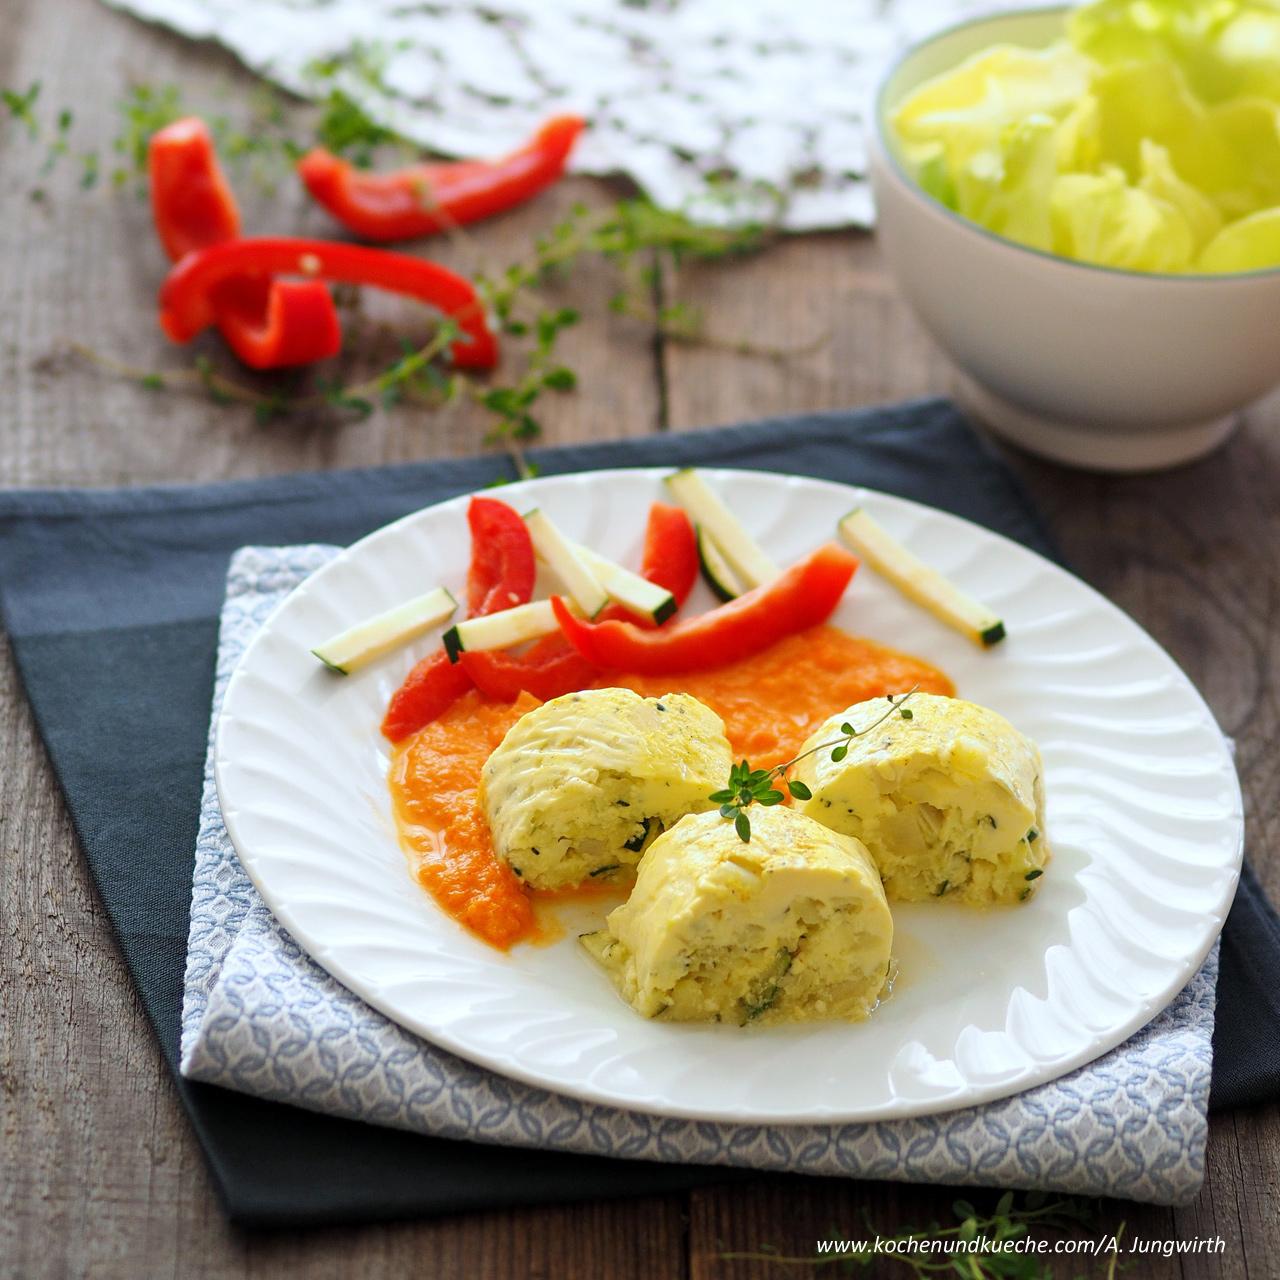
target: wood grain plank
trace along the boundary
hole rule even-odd
[[[954,381],[946,361],[929,345],[912,317],[897,299],[870,237],[855,232],[786,239],[753,258],[726,263],[685,265],[675,278],[664,276],[663,289],[672,299],[690,304],[701,313],[706,332],[719,343],[748,342],[760,348],[800,354],[778,359],[666,342],[667,418],[672,430],[702,427],[778,413],[830,409],[950,392]]]
[[[1240,432],[1224,450],[1198,464],[1153,477],[1106,477],[1075,472],[1001,448],[1036,499],[1070,564],[1153,633],[1195,681],[1235,744],[1246,801],[1249,856],[1274,897],[1280,887],[1280,776],[1273,757],[1280,730],[1280,517],[1280,395],[1251,410]],[[747,264],[688,267],[664,286],[671,297],[701,310],[710,334],[785,347],[826,332],[831,341],[796,361],[772,362],[668,343],[665,352],[665,394],[670,424],[677,429],[800,410],[854,406],[955,389],[952,371],[897,297],[871,237],[843,234],[789,241]],[[1196,1204],[1174,1211],[1107,1202],[1098,1213],[1099,1230],[1127,1222],[1127,1234],[1169,1239],[1219,1233],[1227,1240],[1224,1255],[1170,1261],[1143,1255],[1126,1275],[1276,1275],[1280,1221],[1261,1206],[1280,1178],[1280,1110],[1265,1108],[1212,1119],[1207,1182]],[[690,1238],[693,1276],[723,1278],[783,1274],[775,1265],[724,1261],[722,1252],[758,1248],[763,1242],[803,1254],[837,1225],[852,1232],[867,1213],[883,1231],[947,1217],[952,1192],[858,1184],[804,1186],[788,1179],[726,1190],[697,1191],[691,1197]]]

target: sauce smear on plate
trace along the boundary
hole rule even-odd
[[[525,693],[513,704],[495,703],[472,691],[456,702],[444,715],[397,746],[389,776],[395,815],[416,878],[445,912],[490,944],[503,950],[538,933],[530,892],[493,852],[488,825],[477,797],[482,766],[516,720],[540,703]],[[603,673],[596,687],[629,687],[644,696],[686,691],[716,711],[723,719],[736,758],[748,758],[756,767],[771,767],[794,756],[810,733],[827,717],[856,702],[917,686],[924,692],[954,695],[951,679],[932,665],[826,625],[788,637],[753,657],[714,670],[679,676],[636,676],[623,673]]]

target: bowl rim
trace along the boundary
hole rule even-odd
[[[1087,262],[1029,246],[995,232],[953,210],[926,191],[904,168],[897,155],[890,135],[885,101],[890,82],[906,61],[927,47],[971,28],[1001,24],[1013,19],[1065,15],[1078,6],[1069,4],[1032,4],[1017,8],[979,14],[947,25],[903,48],[883,68],[876,83],[872,100],[872,141],[889,171],[911,194],[968,234],[977,236],[1007,248],[1062,267],[1146,282],[1165,282],[1187,286],[1198,282],[1219,284],[1254,281],[1280,275],[1280,265],[1239,272],[1151,272]]]

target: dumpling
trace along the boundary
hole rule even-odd
[[[714,807],[708,794],[724,786],[733,758],[720,717],[696,699],[680,692],[647,699],[628,689],[609,688],[571,693],[542,704],[516,721],[483,767],[480,794],[496,851],[527,884],[539,889],[556,889],[629,873],[658,834],[685,815]]]
[[[827,749],[808,756],[795,767],[791,776],[809,787],[813,797],[799,806],[802,812],[834,830],[862,839],[878,865],[889,900],[955,899],[977,905],[1019,902],[1032,894],[1051,854],[1044,833],[1042,768],[1038,747],[996,712],[968,701],[918,692],[909,699],[910,719],[893,714],[871,732],[853,739],[843,760],[833,761]],[[884,713],[884,699],[859,703],[826,721],[809,739],[802,750],[842,737],[840,724],[868,725]]]
[[[867,850],[856,840],[838,834],[792,810],[780,806],[751,809],[751,842],[741,842],[732,823],[716,812],[687,817],[655,841],[641,864],[630,900],[610,913],[604,929],[582,937],[583,944],[603,965],[624,998],[643,1016],[736,1024],[866,1018],[888,982],[893,925],[879,876]]]

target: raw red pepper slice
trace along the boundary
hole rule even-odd
[[[324,282],[274,279],[267,276],[245,276],[225,280],[214,292],[217,328],[240,360],[251,368],[265,370],[305,365],[337,354],[341,346],[341,326],[332,297]]]
[[[497,362],[498,345],[485,315],[483,304],[470,281],[438,264],[411,256],[362,246],[304,238],[262,237],[225,242],[188,254],[171,271],[160,291],[160,323],[173,342],[188,342],[216,320],[216,290],[224,281],[248,274],[282,274],[379,287],[435,306],[456,320],[462,333],[451,347],[456,366],[488,369]]]
[[[391,742],[397,742],[439,717],[460,697],[473,687],[471,679],[459,664],[452,664],[441,648],[422,659],[413,667],[404,681],[391,698],[381,726],[382,732]]]
[[[824,622],[836,608],[858,564],[858,559],[837,544],[827,543],[782,574],[779,578],[701,616],[656,629],[646,629],[629,622],[613,621],[589,623],[573,615],[560,597],[552,597],[553,608],[564,636],[585,659],[602,668],[649,674],[666,674],[708,669],[743,659],[761,651],[786,636]]]
[[[393,698],[383,724],[383,733],[394,741],[413,732],[439,715],[473,684],[488,698],[511,703],[524,691],[544,701],[589,686],[600,672],[597,666],[582,656],[561,634],[544,637],[519,656],[501,652],[464,652],[448,674],[441,668],[442,653],[420,661]],[[472,498],[467,514],[472,537],[472,557],[468,577],[469,616],[479,616],[527,602],[531,598],[537,566],[525,521],[506,503],[479,496]],[[650,509],[641,570],[644,577],[668,590],[682,603],[691,590],[698,571],[696,543],[691,522],[680,508],[655,502]],[[613,605],[604,617],[630,617],[625,611]]]
[[[387,242],[414,238],[482,220],[526,201],[561,177],[573,145],[586,123],[578,116],[560,116],[548,121],[523,147],[496,161],[425,162],[380,175],[361,170],[320,147],[309,152],[298,162],[298,171],[310,194],[338,221],[364,239]]]
[[[467,512],[472,534],[472,560],[468,580],[468,601],[473,614],[495,612],[530,600],[537,570],[531,538],[525,521],[511,506],[490,498],[474,497]],[[576,653],[559,634],[544,638],[518,657],[501,652],[463,652],[458,663],[482,693],[496,700],[512,702],[523,689],[544,700],[581,687],[593,678],[596,670]]]
[[[211,136],[202,119],[186,116],[155,132],[148,145],[148,166],[152,212],[157,232],[168,257],[175,262],[190,252],[240,236],[240,215],[233,193],[219,165]]]
[[[536,575],[535,555],[527,525],[522,517],[509,505],[491,498],[476,496],[470,500],[467,517],[471,535],[472,552],[468,578],[468,605],[470,616],[479,616],[526,603],[531,599]]]
[[[513,702],[521,692],[527,692],[543,701],[588,687],[599,673],[597,668],[578,653],[560,633],[541,638],[524,654],[516,656],[501,652],[465,652],[460,655],[460,664],[485,696],[502,702]]]
[[[698,578],[699,564],[695,532],[687,513],[679,507],[661,502],[651,504],[647,525],[641,572],[645,578],[672,593],[678,606],[683,605]]]
[[[256,369],[270,369],[310,363],[336,354],[341,344],[340,322],[328,288],[321,281],[278,281],[263,275],[246,275],[223,281],[214,291],[215,320],[224,338],[242,362]],[[185,117],[154,133],[148,147],[151,202],[155,228],[170,259],[239,237],[240,217],[233,193],[220,166],[210,132],[199,117]]]
[[[520,656],[497,652],[464,652],[459,660],[482,693],[495,700],[511,702],[524,690],[544,701],[591,685],[600,671],[573,648],[561,634],[545,637]],[[692,525],[683,509],[656,501],[650,508],[641,567],[642,576],[672,592],[679,606],[688,595],[699,571],[696,542]],[[601,621],[613,618],[634,620],[634,616],[618,605],[611,605],[599,616]]]
[[[529,601],[537,571],[531,538],[524,520],[508,504],[477,495],[471,499],[467,512],[472,546],[468,580],[468,616],[477,617]],[[452,663],[441,648],[417,663],[391,698],[382,723],[382,734],[395,743],[437,718],[474,685],[465,663]],[[560,636],[550,637],[566,648]],[[583,661],[574,653],[575,663]]]

